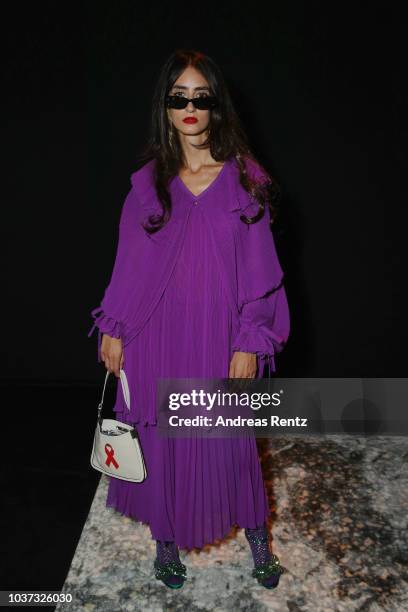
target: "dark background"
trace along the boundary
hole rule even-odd
[[[7,264],[3,269],[7,310],[3,347],[8,347],[2,373],[3,379],[46,381],[100,381],[100,365],[96,361],[96,335],[86,338],[93,322],[89,311],[99,305],[113,266],[120,209],[130,186],[129,178],[146,137],[153,87],[161,64],[176,47],[195,47],[210,55],[221,66],[257,157],[280,182],[284,191],[281,217],[274,230],[285,276],[292,322],[291,338],[278,363],[280,376],[405,376],[406,326],[398,314],[403,284],[399,264],[401,245],[397,234],[403,202],[403,47],[398,4],[366,3],[354,6],[338,2],[281,2],[269,4],[267,10],[233,2],[191,6],[177,12],[174,6],[120,2],[86,2],[80,11],[57,12],[55,4],[25,5],[23,15],[9,24],[10,49],[5,73],[7,110],[6,146],[7,171],[3,184],[3,243],[8,245]]]
[[[139,153],[146,139],[153,88],[161,65],[176,47],[193,47],[209,55],[221,66],[257,157],[278,180],[283,187],[282,212],[274,231],[290,307],[292,326],[289,343],[277,362],[279,376],[394,377],[406,376],[405,269],[402,255],[406,241],[403,213],[406,205],[404,177],[403,86],[405,75],[402,16],[398,3],[291,2],[285,1],[270,3],[203,3],[183,5],[132,2],[38,3],[17,4],[4,20],[2,38],[7,46],[3,71],[3,148],[5,155],[2,189],[3,303],[2,388],[14,445],[2,465],[1,488],[7,492],[9,562],[16,578],[1,583],[16,588],[60,588],[90,506],[98,475],[88,466],[96,411],[105,368],[97,362],[97,334],[86,337],[93,323],[90,313],[100,302],[111,273],[116,249],[119,215]]]

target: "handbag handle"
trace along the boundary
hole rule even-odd
[[[130,397],[129,388],[126,375],[124,370],[120,368],[120,379],[122,387],[123,396],[127,407],[130,412]],[[109,370],[107,370],[104,383],[101,400],[98,406],[98,421],[101,421],[101,414],[103,406],[104,396],[107,382],[108,378],[111,373]]]

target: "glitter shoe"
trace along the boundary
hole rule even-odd
[[[161,580],[167,586],[174,589],[177,589],[182,587],[187,576],[186,573],[186,566],[179,561],[172,561],[165,563],[159,563],[157,559],[154,562],[155,574],[155,578]]]
[[[257,566],[253,569],[251,575],[257,579],[259,584],[260,584],[266,588],[272,589],[277,587],[280,579],[280,576],[284,571],[277,556],[273,554],[270,556],[272,557],[270,562]]]
[[[249,542],[254,562],[254,566],[251,575],[256,578],[259,584],[269,589],[276,588],[280,580],[280,576],[284,571],[277,556],[271,553],[269,549],[268,532],[265,524],[254,529],[249,528],[245,529],[245,535],[248,542]]]
[[[180,562],[178,548],[173,541],[164,541],[156,540],[156,550],[157,554],[154,563],[155,577],[163,582],[167,586],[174,589],[182,587],[186,578],[186,566]]]

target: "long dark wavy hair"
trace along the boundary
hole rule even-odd
[[[210,57],[196,50],[178,49],[172,53],[162,67],[156,85],[153,97],[150,131],[148,142],[138,158],[142,163],[154,159],[154,179],[157,195],[162,207],[162,214],[148,217],[149,225],[144,226],[145,230],[151,234],[161,229],[170,218],[172,205],[168,184],[171,179],[178,174],[183,165],[183,152],[178,136],[169,138],[170,124],[165,103],[165,99],[177,79],[187,67],[192,66],[202,74],[207,81],[212,95],[218,99],[218,106],[210,111],[209,134],[207,140],[200,145],[192,145],[199,149],[210,148],[211,156],[217,161],[224,161],[235,157],[239,168],[239,179],[242,186],[259,204],[259,209],[256,215],[251,218],[241,214],[240,219],[247,224],[255,223],[264,215],[266,201],[270,209],[271,225],[276,218],[281,191],[278,182],[269,175],[250,150],[247,137],[240,120],[235,110],[226,84],[220,69]],[[260,168],[265,178],[260,182],[250,179],[245,162],[246,158],[252,159]]]

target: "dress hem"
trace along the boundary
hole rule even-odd
[[[229,534],[234,526],[240,529],[246,529],[244,528],[254,529],[262,526],[269,520],[270,512],[266,514],[264,520],[259,526],[258,524],[240,525],[237,520],[230,524],[229,528],[220,535],[215,537],[212,541],[199,544],[200,545],[182,545],[177,541],[175,542],[179,549],[190,551],[194,549],[202,549],[206,546],[211,545],[215,545],[215,542],[225,539]],[[151,534],[151,540],[175,541],[174,536],[161,536],[153,534],[152,529],[148,521],[138,518],[134,515],[120,509],[118,505],[111,502],[106,504],[106,508],[111,508],[122,516],[129,518],[134,521],[149,527]]]

